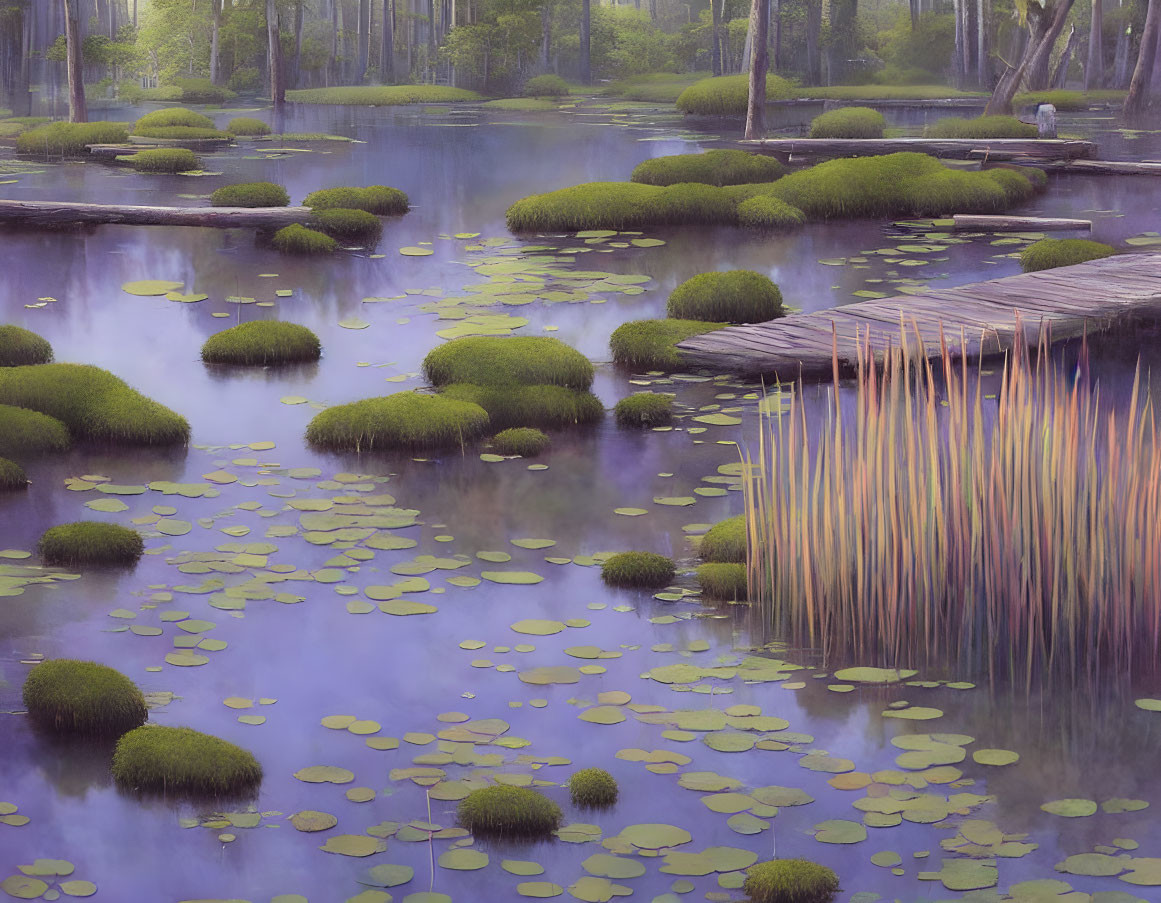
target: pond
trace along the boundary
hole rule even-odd
[[[35,578],[35,541],[49,525],[88,518],[138,525],[148,550],[136,569],[6,587],[0,611],[0,880],[37,859],[66,859],[104,900],[512,901],[524,893],[590,900],[740,900],[740,870],[758,858],[803,856],[837,869],[844,901],[998,899],[1015,884],[1018,900],[1059,900],[1113,903],[1153,899],[1161,882],[1161,782],[1153,768],[1161,716],[1133,705],[1159,685],[1006,689],[973,674],[935,673],[885,687],[844,680],[813,651],[770,644],[743,605],[709,604],[693,593],[693,537],[741,508],[738,445],[756,441],[765,387],[718,375],[629,374],[609,364],[608,335],[625,320],[663,316],[668,291],[699,271],[745,267],[771,275],[791,307],[809,311],[931,283],[949,286],[1016,273],[1023,240],[991,234],[952,237],[928,254],[874,254],[906,242],[906,229],[867,222],[814,225],[775,237],[728,230],[657,230],[645,236],[513,238],[504,228],[505,207],[522,196],[584,181],[624,179],[640,160],[712,145],[714,138],[656,110],[586,109],[533,116],[466,109],[290,108],[284,130],[345,136],[354,142],[246,143],[203,159],[218,176],[146,176],[101,163],[12,164],[7,197],[176,205],[234,179],[282,182],[295,203],[314,188],[383,183],[408,192],[412,212],[388,222],[379,248],[320,260],[282,257],[245,230],[105,226],[86,231],[4,231],[1,317],[50,340],[59,359],[103,366],[191,421],[189,452],[81,450],[32,464],[30,491],[0,500],[0,574]],[[482,324],[560,338],[598,363],[595,391],[607,406],[642,387],[675,393],[681,416],[675,428],[633,433],[612,424],[553,435],[552,449],[537,461],[480,459],[480,449],[435,457],[321,454],[303,443],[304,427],[321,407],[425,385],[419,364],[445,330]],[[50,744],[21,716],[20,686],[35,661],[59,656],[112,664],[150,693],[154,723],[191,726],[252,749],[266,774],[256,798],[221,802],[129,796],[111,783],[107,747]],[[487,778],[545,789],[575,827],[550,843],[473,842],[488,858],[446,854],[468,843],[454,828],[456,799]],[[1148,178],[1059,177],[1020,213],[1093,217],[1093,238],[1118,243],[1156,228],[1156,189]],[[322,338],[318,365],[256,371],[204,366],[198,352],[208,335],[236,323],[271,316],[307,325]],[[656,596],[604,587],[596,554],[647,549],[679,559],[679,589]],[[1137,351],[1155,364],[1154,329],[1094,341],[1095,370],[1115,395],[1126,391]],[[620,801],[609,810],[576,810],[562,785],[576,768],[605,767],[620,783]],[[525,257],[550,258],[563,300],[526,302],[502,289]],[[344,531],[352,505],[412,547],[378,549]],[[122,284],[144,279],[174,281],[207,299],[186,304],[124,292]],[[642,824],[676,825],[692,837],[666,856]],[[322,833],[297,830],[288,817],[306,809],[333,814],[338,825]],[[406,605],[372,605],[373,589],[404,581]],[[340,784],[296,779],[309,766],[337,766]],[[807,405],[823,409],[829,389],[806,387]],[[481,290],[506,299],[483,307]]]

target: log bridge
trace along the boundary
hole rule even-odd
[[[231,207],[180,207],[21,200],[0,200],[0,223],[16,223],[37,226],[72,226],[90,224],[152,225],[274,229],[309,221],[312,211],[306,207],[271,207],[253,208]]]
[[[816,312],[792,315],[763,323],[735,326],[688,338],[676,346],[686,363],[747,376],[776,375],[782,382],[829,377],[836,355],[840,369],[849,372],[857,363],[859,348],[868,344],[880,354],[889,347],[900,348],[901,328],[907,331],[908,345],[916,355],[939,356],[941,333],[958,353],[974,359],[1006,351],[1021,343],[1031,347],[1039,341],[1043,327],[1049,327],[1054,342],[1141,317],[1161,315],[1161,254],[1123,254],[1085,263],[918,294],[854,303]]]

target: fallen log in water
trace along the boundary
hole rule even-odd
[[[1161,162],[1147,161],[1140,162],[1125,161],[1072,160],[1070,161],[1042,162],[1038,163],[1029,161],[1029,165],[1034,165],[1053,173],[1115,175],[1161,175]]]
[[[38,225],[118,224],[137,225],[201,226],[223,228],[279,228],[296,223],[304,223],[311,217],[311,209],[304,207],[275,207],[253,208],[229,207],[176,207],[19,200],[0,200],[0,221]]]
[[[953,231],[1014,231],[1018,232],[1031,231],[1092,230],[1092,221],[1080,219],[1009,216],[999,215],[954,215],[953,220]]]

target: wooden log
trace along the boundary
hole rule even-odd
[[[1110,161],[1088,160],[1072,160],[1032,164],[1053,173],[1112,175],[1161,175],[1161,162],[1151,161]]]
[[[912,137],[907,138],[859,139],[764,139],[742,140],[738,143],[745,149],[763,153],[837,157],[856,156],[874,156],[908,151],[924,153],[939,157],[970,159],[981,155],[992,159],[1063,160],[1091,157],[1095,154],[1096,146],[1093,142],[1070,139],[936,139]]]
[[[953,231],[990,231],[994,232],[1007,231],[1051,231],[1074,230],[1091,230],[1092,224],[1091,220],[1060,218],[1028,217],[996,215],[953,215]]]
[[[49,225],[110,224],[143,225],[200,226],[223,228],[279,228],[296,223],[306,222],[312,214],[309,207],[276,207],[254,208],[226,207],[174,207],[15,200],[0,200],[0,222],[12,222],[38,226]]]

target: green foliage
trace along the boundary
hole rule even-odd
[[[110,565],[127,566],[135,564],[144,552],[144,545],[141,537],[135,530],[115,524],[93,521],[81,521],[53,527],[44,532],[38,543],[38,552],[47,566],[76,567],[94,565]]]
[[[0,404],[16,405],[46,414],[64,423],[74,439],[125,445],[185,445],[189,438],[189,425],[183,417],[137,392],[113,374],[90,365],[66,364],[45,364],[36,366],[0,368]]]
[[[482,104],[482,108],[516,112],[549,112],[559,109],[559,102],[547,99],[526,97],[520,98],[503,98],[490,101]]]
[[[695,83],[684,90],[677,99],[676,106],[682,112],[688,114],[722,116],[745,116],[748,99],[748,75],[733,75],[707,78]],[[770,73],[767,77],[767,100],[791,98],[795,93],[791,82]]]
[[[746,228],[764,230],[786,229],[803,224],[806,220],[805,214],[797,208],[775,197],[768,195],[757,195],[739,203],[737,207],[738,224]]]
[[[698,546],[698,555],[708,562],[729,563],[745,563],[747,552],[747,529],[744,516],[740,515],[718,522],[704,534]]]
[[[262,86],[262,72],[258,67],[246,66],[235,69],[231,74],[228,81],[228,87],[235,92],[251,92],[260,90]]]
[[[656,553],[637,551],[628,551],[615,554],[606,559],[602,566],[601,576],[604,583],[614,587],[637,588],[654,588],[668,585],[673,579],[676,572],[674,563],[670,558]]]
[[[382,224],[379,218],[373,214],[362,210],[337,208],[316,209],[311,222],[321,231],[333,238],[347,242],[362,242],[371,246],[378,240],[382,232]]]
[[[705,184],[686,183],[662,187],[629,182],[599,182],[585,184],[520,199],[507,210],[507,227],[514,232],[541,231],[575,231],[598,228],[624,230],[639,229],[646,226],[695,224],[705,225],[731,224],[736,221],[735,203],[719,189]]]
[[[32,721],[42,729],[63,734],[118,736],[145,723],[148,713],[142,693],[132,680],[112,668],[94,662],[65,659],[50,659],[35,665],[29,672],[23,686],[23,702]]]
[[[176,173],[197,170],[200,166],[198,158],[191,150],[183,148],[160,148],[140,151],[128,157],[128,161],[138,172],[161,173]]]
[[[20,153],[44,156],[81,156],[87,153],[87,146],[91,144],[119,144],[128,142],[129,133],[125,123],[107,122],[72,123],[54,122],[49,124],[36,127],[22,133],[17,137],[17,149]]]
[[[924,133],[925,137],[950,139],[1027,138],[1036,138],[1038,134],[1036,125],[1024,123],[1012,116],[995,115],[972,118],[961,118],[951,117],[942,119],[928,126]]]
[[[334,252],[338,245],[334,239],[322,232],[307,228],[299,224],[293,224],[276,231],[271,240],[273,246],[282,253],[301,255],[325,254]]]
[[[589,768],[576,771],[569,780],[570,797],[574,805],[585,807],[601,807],[610,806],[616,803],[619,793],[617,782],[609,772],[599,768]]]
[[[144,115],[137,120],[133,128],[134,134],[140,134],[140,129],[146,129],[176,127],[185,127],[205,129],[215,129],[214,121],[206,116],[191,110],[179,107],[173,107],[153,111]]]
[[[315,361],[319,359],[321,352],[319,339],[312,331],[298,324],[263,320],[244,323],[212,335],[204,344],[201,352],[202,360],[207,363],[264,366]]]
[[[502,430],[492,437],[491,444],[495,453],[508,456],[512,455],[529,458],[540,456],[550,445],[550,438],[538,429],[523,427]]]
[[[697,568],[696,577],[702,595],[709,599],[738,601],[746,599],[748,594],[746,565],[735,563],[704,563]]]
[[[442,394],[449,398],[478,405],[488,413],[493,428],[502,430],[512,427],[561,428],[592,423],[604,416],[604,409],[599,399],[588,391],[572,389],[558,385],[519,385],[515,384],[495,385],[478,385],[467,383],[455,383],[444,387]]]
[[[886,122],[885,117],[876,110],[865,107],[845,107],[825,112],[811,121],[810,137],[822,139],[829,138],[882,138]]]
[[[848,85],[807,87],[795,89],[795,95],[806,98],[848,101],[908,100],[933,100],[960,97],[987,97],[984,93],[959,90],[939,84],[927,85]]]
[[[1014,99],[1014,106],[1018,107],[1037,106],[1041,104],[1052,104],[1058,111],[1067,112],[1085,111],[1095,106],[1122,104],[1126,93],[1122,90],[1096,90],[1092,91],[1046,90],[1047,91],[1025,92],[1017,94]]]
[[[460,447],[484,435],[490,425],[488,414],[479,405],[440,395],[428,395],[411,392],[401,392],[385,397],[373,398],[329,408],[316,415],[307,428],[306,437],[312,445],[338,451],[369,452],[383,450],[425,450]]]
[[[381,185],[362,187],[344,187],[316,190],[305,197],[303,205],[316,210],[339,208],[364,211],[376,215],[399,215],[407,213],[409,203],[407,195],[400,190]]]
[[[540,792],[528,788],[500,785],[473,790],[458,804],[457,815],[459,823],[476,835],[504,835],[528,837],[548,836],[560,825],[562,814],[559,806]]]
[[[230,138],[230,134],[211,128],[184,126],[169,126],[167,127],[152,127],[135,129],[133,134],[137,137],[148,138],[156,140],[179,141],[204,141]]]
[[[755,903],[830,903],[839,890],[839,878],[831,869],[804,859],[782,859],[760,863],[749,868],[742,890]]]
[[[569,95],[569,87],[565,80],[554,74],[542,74],[529,79],[525,84],[523,94],[528,97],[560,97]]]
[[[949,13],[924,12],[913,26],[907,7],[897,7],[891,27],[879,32],[874,39],[879,55],[887,65],[874,76],[880,84],[893,85],[931,84],[940,80],[947,69],[954,53],[955,17]]]
[[[0,492],[14,491],[28,488],[28,481],[24,469],[16,462],[0,457]]]
[[[775,158],[739,150],[713,150],[699,154],[684,154],[658,157],[642,162],[632,171],[631,182],[667,187],[678,183],[702,183],[716,186],[771,182],[782,176],[785,169]]]
[[[243,136],[265,136],[271,134],[271,129],[269,125],[260,119],[249,117],[236,117],[231,119],[227,127],[227,131],[233,134]]]
[[[220,104],[236,96],[236,92],[222,86],[214,85],[209,78],[201,77],[172,78],[169,83],[180,91],[178,99],[185,103],[193,103]]]
[[[47,117],[10,117],[8,118],[0,118],[0,138],[8,139],[17,137],[27,131],[38,126],[52,121]]]
[[[429,382],[436,387],[454,383],[471,383],[490,386],[525,385],[556,385],[584,391],[591,386],[594,373],[591,362],[582,354],[559,340],[547,337],[516,336],[506,337],[481,336],[455,339],[433,349],[423,360],[423,370]]]
[[[224,740],[186,728],[151,725],[144,725],[124,734],[116,744],[111,767],[116,783],[128,789],[173,793],[229,795],[253,790],[262,780],[262,768],[250,752]]]
[[[462,89],[436,85],[401,85],[397,86],[352,86],[295,90],[286,92],[286,100],[294,103],[380,106],[478,101],[483,99],[478,93]]]
[[[44,454],[65,451],[71,447],[71,437],[67,427],[57,419],[35,411],[0,403],[0,455],[17,458],[38,457]]]
[[[648,74],[626,77],[611,84],[605,88],[605,94],[619,96],[626,100],[650,103],[675,103],[685,89],[695,83],[711,77],[709,72],[681,73],[656,72]]]
[[[211,206],[256,208],[265,207],[280,207],[289,205],[289,196],[283,186],[269,182],[256,182],[252,183],[239,183],[220,187],[210,195]]]
[[[682,369],[682,362],[676,344],[690,337],[723,328],[727,324],[691,320],[669,319],[629,321],[616,329],[609,339],[614,361],[618,364],[638,370],[655,370],[670,371]]]
[[[722,272],[711,272],[695,275],[674,289],[667,302],[667,313],[670,318],[735,323],[751,323],[768,321],[783,315],[782,297],[778,286],[766,276],[750,270],[733,270]]]
[[[617,426],[646,429],[671,424],[673,417],[673,401],[670,395],[651,392],[641,392],[623,398],[617,402],[614,410]]]
[[[14,325],[0,325],[0,367],[41,364],[50,362],[53,358],[53,352],[50,343],[35,333]]]
[[[1042,239],[1024,248],[1020,255],[1021,266],[1025,273],[1078,264],[1087,261],[1109,257],[1116,253],[1114,248],[1107,244],[1085,239]]]

